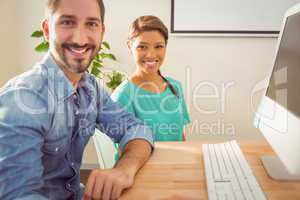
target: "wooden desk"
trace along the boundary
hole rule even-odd
[[[189,197],[192,199],[207,199],[206,186],[201,146],[201,142],[169,142],[165,143],[156,143],[156,149],[152,156],[146,164],[137,175],[134,186],[123,193],[121,200],[155,200],[169,198],[171,200],[173,195],[177,195]],[[255,141],[241,141],[239,144],[257,179],[269,200],[300,200],[300,182],[283,182],[275,181],[269,178],[264,169],[260,160],[260,156],[274,154],[269,145],[263,141],[259,142]],[[213,143],[209,141],[204,142],[205,143]]]

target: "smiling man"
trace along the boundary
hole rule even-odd
[[[62,199],[115,199],[119,198],[123,190],[132,186],[136,173],[149,157],[153,146],[153,138],[152,133],[143,123],[127,112],[118,104],[114,103],[106,92],[98,83],[94,77],[86,72],[88,67],[100,48],[104,32],[104,8],[102,0],[47,0],[47,16],[42,25],[45,39],[49,41],[50,49],[44,59],[31,70],[12,79],[0,91],[0,199],[49,199],[53,200]],[[93,170],[84,189],[80,186],[79,173],[84,148],[96,127],[120,144],[122,155],[115,168],[108,170]]]

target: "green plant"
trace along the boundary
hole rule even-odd
[[[121,73],[117,71],[113,71],[109,73],[103,71],[104,64],[103,66],[103,61],[106,59],[117,61],[116,56],[115,58],[114,54],[110,53],[110,46],[108,42],[103,41],[101,47],[101,48],[91,63],[88,70],[91,74],[95,75],[96,77],[100,79],[104,79],[106,82],[106,86],[111,89],[113,90],[123,81],[125,76]],[[47,52],[49,48],[49,43],[45,40],[43,36],[43,32],[40,30],[36,30],[38,31],[34,31],[31,35],[31,37],[36,38],[42,38],[42,42],[35,47],[35,51],[38,52]]]

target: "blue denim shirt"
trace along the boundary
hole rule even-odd
[[[151,131],[140,121],[126,111],[118,104],[112,101],[107,92],[103,89],[92,75],[86,73],[75,90],[53,59],[49,52],[42,62],[35,65],[33,69],[9,81],[0,91],[0,200],[13,199],[51,199],[55,200],[62,199],[80,199],[80,181],[79,172],[84,148],[96,127],[109,136],[123,148],[130,141],[137,138],[146,139],[153,147],[153,136]]]

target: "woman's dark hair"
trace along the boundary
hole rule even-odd
[[[174,95],[179,98],[178,92],[177,91],[171,83],[163,76],[161,74],[160,70],[158,70],[158,73],[167,84],[169,88]]]
[[[130,26],[129,31],[129,35],[128,40],[130,41],[135,38],[139,36],[142,32],[153,31],[158,31],[164,37],[166,45],[168,41],[168,30],[166,26],[164,24],[158,17],[150,15],[146,15],[148,16],[142,16],[136,19]],[[160,70],[158,70],[158,73],[167,84],[170,89],[175,96],[178,97],[179,97],[178,93],[176,90],[168,80],[161,74]]]

